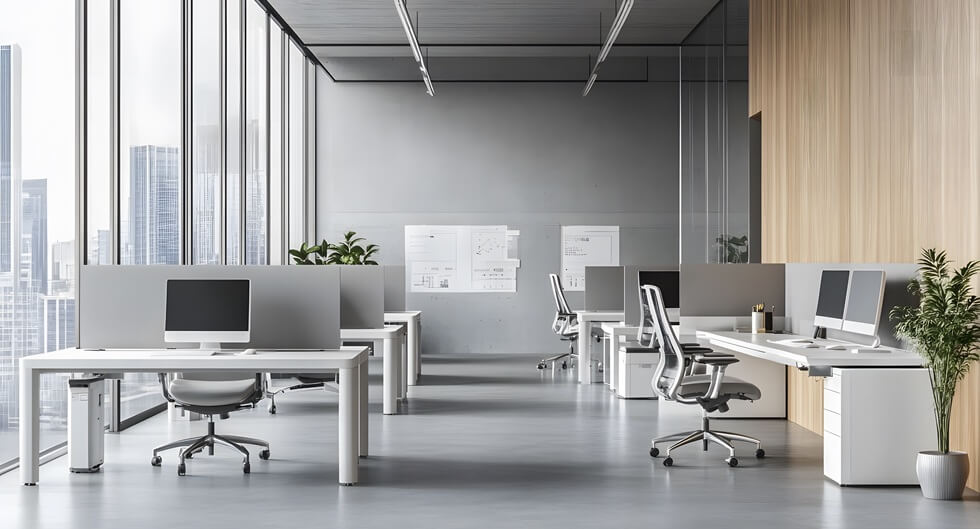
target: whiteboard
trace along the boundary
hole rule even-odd
[[[585,266],[619,266],[619,226],[561,226],[561,278],[564,289],[568,291],[585,291]]]
[[[468,226],[440,225],[406,225],[405,230],[405,257],[406,271],[410,292],[447,293],[473,293],[516,292],[517,269],[521,260],[508,257],[508,249],[515,246],[515,232],[504,225]]]

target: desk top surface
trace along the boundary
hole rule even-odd
[[[132,372],[141,371],[159,372],[209,370],[236,370],[256,372],[325,372],[345,368],[357,367],[368,359],[367,348],[362,346],[351,346],[333,350],[258,350],[255,354],[243,355],[232,352],[225,354],[205,354],[193,349],[66,349],[24,357],[20,360],[22,365],[33,369],[95,372],[122,371]]]
[[[756,334],[731,331],[697,331],[698,339],[720,347],[731,347],[734,351],[796,367],[826,366],[835,367],[921,367],[922,358],[914,352],[887,347],[879,347],[877,352],[865,352],[854,353],[850,350],[856,347],[862,350],[870,349],[869,347],[852,345],[845,350],[830,350],[821,347],[807,348],[777,343],[772,343],[777,340],[810,339],[809,337],[789,334]],[[833,340],[821,340],[817,342],[835,343]]]
[[[342,340],[354,339],[352,340],[361,339],[369,340],[372,339],[383,339],[390,338],[403,330],[403,326],[400,324],[396,325],[386,325],[382,328],[352,329],[340,328],[340,335]]]
[[[610,322],[621,322],[624,318],[624,311],[606,311],[584,310],[574,310],[580,320],[587,320],[599,322],[603,321]]]

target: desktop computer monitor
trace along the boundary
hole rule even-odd
[[[222,342],[231,343],[242,343],[250,341],[250,281],[243,279],[169,279],[166,288],[165,329],[165,342],[199,342],[202,349],[219,350]]]
[[[870,336],[876,336],[882,307],[885,284],[885,272],[881,270],[854,270],[851,274],[847,297],[847,305],[844,313],[842,330]]]
[[[832,329],[841,330],[843,321],[851,272],[847,270],[823,270],[821,276],[816,311],[814,319],[814,326]]]
[[[643,285],[653,285],[658,287],[661,291],[669,319],[673,322],[679,321],[679,309],[680,305],[679,298],[679,271],[675,270],[658,271],[642,270],[638,272],[639,295],[641,296],[640,305],[642,314],[641,317],[645,321],[651,316],[645,312],[645,300],[643,299],[644,293],[642,289]]]

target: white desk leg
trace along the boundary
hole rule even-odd
[[[19,414],[20,418],[19,433],[20,442],[19,451],[21,480],[24,485],[36,485],[39,480],[39,390],[40,373],[21,365],[20,371],[19,406]]]
[[[339,413],[338,444],[339,484],[344,485],[352,485],[358,482],[359,422],[359,368],[342,368],[339,373]]]
[[[616,362],[616,351],[618,347],[618,336],[615,331],[606,337],[604,359],[604,383],[611,389],[615,388]]]
[[[579,334],[577,342],[578,350],[578,378],[580,383],[585,384],[592,384],[591,369],[591,321],[587,320],[580,320]]]
[[[415,318],[416,337],[415,340],[416,361],[417,371],[416,376],[419,377],[422,375],[422,360],[421,356],[422,330],[421,314]]]
[[[418,339],[417,322],[415,318],[410,318],[406,324],[407,334],[407,346],[408,354],[407,363],[408,385],[411,386],[417,385],[419,369]]]
[[[369,426],[368,407],[369,403],[368,394],[368,378],[369,370],[367,361],[364,361],[357,370],[358,376],[358,387],[359,435],[359,453],[360,457],[367,457],[369,454],[368,448],[369,444]]]
[[[405,327],[403,324],[402,330],[396,337],[397,343],[395,347],[398,352],[400,363],[399,378],[399,399],[407,400],[408,396],[408,358],[407,339],[405,335]]]
[[[383,379],[382,383],[383,401],[383,414],[390,415],[397,413],[397,395],[398,383],[397,379],[400,363],[397,357],[391,339],[385,339],[383,342]]]

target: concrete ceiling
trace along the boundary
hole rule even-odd
[[[434,81],[584,81],[615,16],[617,0],[407,0],[408,9],[415,20],[419,39]],[[392,0],[268,0],[308,48],[319,58],[333,78],[340,81],[417,81],[421,80]],[[637,0],[599,79],[606,81],[641,81],[675,75],[672,58],[676,56],[676,47],[714,6],[718,0]]]

